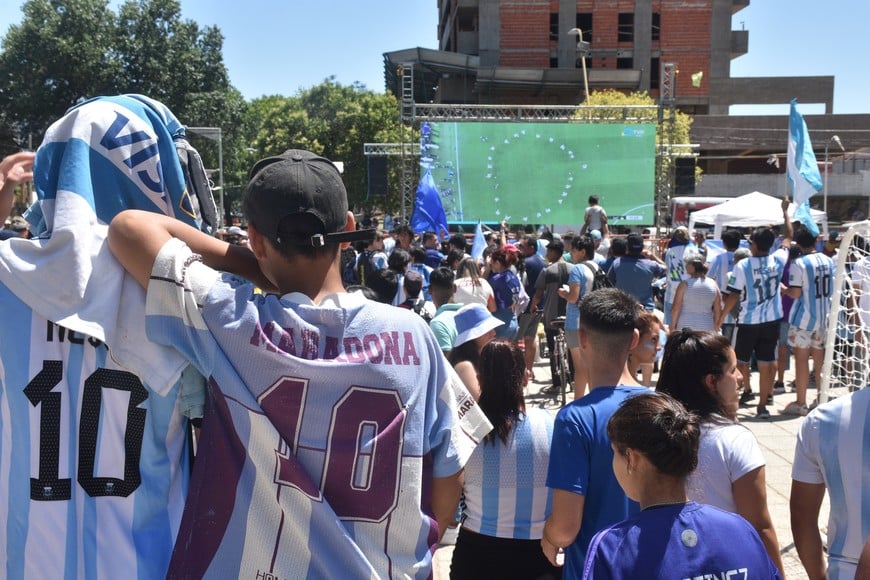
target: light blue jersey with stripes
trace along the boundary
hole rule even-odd
[[[732,272],[734,264],[734,251],[725,251],[714,258],[711,263],[708,276],[714,280],[722,293],[726,292],[729,275]],[[725,324],[735,324],[736,320],[733,308],[724,321]]]
[[[728,292],[740,292],[740,305],[739,324],[753,325],[777,321],[783,319],[783,312],[780,294],[780,287],[783,271],[788,255],[788,250],[780,249],[770,255],[746,258],[735,265],[728,283]]]
[[[35,158],[34,183],[38,200],[26,214],[39,241],[17,240],[2,243],[4,282],[0,284],[0,558],[0,578],[98,579],[122,576],[128,580],[162,578],[166,575],[187,494],[189,463],[183,394],[185,381],[176,373],[184,364],[174,351],[155,349],[144,339],[144,308],[134,324],[118,324],[123,301],[133,299],[114,272],[123,273],[97,234],[120,211],[133,208],[158,212],[198,226],[198,204],[188,191],[174,140],[185,135],[182,126],[165,106],[143,96],[99,97],[75,106],[49,128]],[[166,355],[176,355],[178,364],[170,364]],[[88,335],[104,337],[112,351],[101,341]],[[48,321],[66,319],[64,327]],[[72,315],[55,313],[73,307]]]
[[[524,539],[541,539],[545,521],[551,510],[552,492],[546,485],[554,420],[554,416],[546,410],[528,407],[527,412],[511,431],[505,443],[496,435],[492,441],[484,441],[475,450],[465,468],[463,527],[481,534],[503,538]]]
[[[295,293],[281,296],[254,294],[253,287],[207,268],[178,240],[170,240],[158,255],[148,288],[147,329],[151,340],[176,347],[210,379],[211,386],[188,500],[169,574],[171,578],[428,578],[438,530],[428,500],[432,478],[450,477],[459,472],[491,425],[446,360],[425,321],[413,312],[367,300],[359,293],[336,293],[316,305],[306,296]]]
[[[816,252],[799,257],[793,262],[789,271],[789,286],[801,288],[801,295],[794,303],[791,310],[789,324],[803,330],[819,331],[824,330],[831,307],[835,266],[831,258],[821,253]]]
[[[181,517],[188,479],[185,423],[180,412],[179,384],[159,394],[114,362],[103,343],[54,324],[33,312],[0,284],[0,468],[0,575],[4,578],[112,578],[120,574],[129,580],[164,577]]]
[[[855,577],[856,565],[866,538],[870,536],[870,389],[864,388],[817,407],[805,418],[799,430],[791,478],[804,483],[825,485],[831,502],[827,529],[828,551],[828,578],[832,580],[850,580]]]

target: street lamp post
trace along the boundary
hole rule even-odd
[[[581,63],[584,85],[584,103],[588,100],[589,94],[589,90],[586,64],[585,60],[590,48],[590,43],[583,40],[583,33],[581,29],[577,28],[573,28],[567,33],[572,34],[576,34],[578,38],[576,50],[581,53]]]
[[[840,139],[837,135],[834,135],[825,143],[824,158],[825,171],[823,185],[823,210],[827,217],[828,181],[828,174],[830,170],[828,163],[828,152],[830,143],[834,142],[843,153],[845,150]]]

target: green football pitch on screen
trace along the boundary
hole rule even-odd
[[[589,195],[597,195],[608,214],[611,225],[647,225],[653,223],[655,155],[655,125],[648,124],[490,123],[461,122],[457,123],[426,123],[423,128],[421,155],[422,172],[430,168],[448,220],[453,223],[499,222],[580,226]]]

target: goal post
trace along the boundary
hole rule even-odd
[[[870,367],[870,321],[870,219],[850,225],[843,237],[837,257],[831,309],[826,330],[824,358],[821,384],[819,388],[819,404],[866,386]]]

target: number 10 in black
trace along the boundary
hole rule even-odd
[[[139,463],[147,411],[137,407],[148,398],[148,392],[136,376],[126,371],[101,368],[95,371],[85,380],[80,415],[78,442],[78,484],[92,497],[118,496],[126,497],[138,488],[141,482]],[[63,360],[48,360],[43,362],[43,368],[34,377],[23,391],[33,407],[40,407],[39,456],[38,478],[30,478],[30,499],[40,501],[59,501],[71,499],[71,479],[59,477],[60,466],[62,393],[52,391],[63,379]],[[103,389],[113,389],[129,392],[124,440],[124,479],[97,476],[94,472],[98,441]]]

